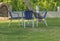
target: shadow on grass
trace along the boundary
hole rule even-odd
[[[7,35],[25,35],[29,33],[29,31],[30,31],[32,30],[27,30],[30,28],[25,29],[27,28],[23,29],[25,28],[0,28],[0,34]]]

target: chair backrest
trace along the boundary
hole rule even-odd
[[[13,18],[22,18],[23,17],[22,13],[23,15],[22,11],[20,12],[16,11],[12,11],[12,6],[11,4],[9,11],[10,17]]]
[[[27,19],[32,19],[33,17],[33,11],[28,10],[24,12],[24,18]]]
[[[39,20],[40,19],[46,18],[47,12],[46,10],[43,14],[43,15],[39,13],[41,16],[38,16]]]
[[[47,12],[46,10],[43,17],[44,18],[46,18]]]

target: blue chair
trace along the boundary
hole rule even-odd
[[[24,22],[24,29],[26,26],[25,22],[26,24],[25,20],[28,20],[28,25],[29,23],[29,21],[32,20],[32,28],[34,28],[34,20],[33,15],[33,11],[29,10],[25,10],[27,11],[24,11],[24,20],[23,18]]]
[[[36,17],[41,21],[43,21],[46,26],[48,26],[46,20],[45,20],[47,13],[47,11],[46,11],[43,13],[44,15],[40,17]]]
[[[9,17],[10,21],[8,25],[8,28],[11,24],[13,19],[14,20],[18,20],[18,24],[20,27],[20,20],[22,17],[22,12],[21,14],[18,12],[12,12],[12,8],[11,10],[12,7],[11,7],[9,12],[10,18]]]
[[[47,12],[46,10],[43,14],[45,15],[41,16],[41,12],[39,11],[39,7],[40,6],[36,5],[36,9],[37,17],[36,15],[37,20],[37,24],[38,22],[38,18],[39,20],[44,22],[46,26],[48,26],[46,20],[45,20]],[[40,17],[39,15],[40,13]],[[36,25],[38,26],[38,24]]]

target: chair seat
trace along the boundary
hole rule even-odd
[[[37,17],[35,18],[42,19],[43,19],[42,15],[41,17]]]
[[[13,18],[8,18],[11,19],[19,19],[23,17],[11,17]]]
[[[28,20],[34,19],[33,18],[33,17],[30,18],[26,17],[28,18],[24,17],[22,18]]]

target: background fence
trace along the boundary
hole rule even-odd
[[[57,18],[55,17],[59,18],[60,16],[60,7],[58,5],[57,10],[58,11],[48,11],[47,17],[50,18]]]
[[[57,7],[57,11],[48,11],[47,14],[47,18],[60,18],[60,7]],[[13,13],[19,13],[21,16],[22,12],[20,12],[16,11]],[[42,10],[41,12],[43,12]],[[14,16],[16,16],[15,14]]]

